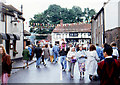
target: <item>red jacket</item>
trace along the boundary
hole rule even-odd
[[[6,73],[10,74],[12,67],[11,60],[9,55],[5,54],[6,55],[2,56],[2,73]]]
[[[97,71],[100,78],[100,85],[120,85],[120,62],[115,59],[111,58],[106,58],[105,60],[98,63],[98,67]]]

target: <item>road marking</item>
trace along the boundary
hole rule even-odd
[[[62,69],[60,69],[60,80],[62,80]],[[60,65],[60,67],[61,67],[61,66]]]

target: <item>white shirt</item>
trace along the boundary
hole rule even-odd
[[[118,59],[119,55],[119,54],[117,49],[113,48],[113,53],[112,54],[113,56],[117,56]]]
[[[104,57],[107,58],[112,58],[112,56],[106,56],[108,57]]]

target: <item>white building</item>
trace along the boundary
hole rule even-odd
[[[120,27],[120,0],[111,0],[105,5],[104,9],[105,15],[105,31],[113,29],[117,27]]]
[[[91,23],[92,27],[92,43],[94,44],[98,43],[101,47],[103,45],[101,44],[107,43],[109,44],[114,41],[115,42],[117,43],[117,47],[120,48],[120,0],[108,0],[108,2],[105,2],[103,7],[101,9],[92,20],[92,25]]]
[[[23,37],[24,23],[25,20],[22,16],[22,12],[21,12],[11,5],[6,5],[2,3],[0,3],[0,35],[2,40],[1,44],[2,43],[6,49],[6,51],[11,57],[11,59],[21,58],[22,56],[23,47],[24,47],[23,43],[23,39],[24,35]]]
[[[52,43],[54,46],[55,42],[58,42],[60,45],[60,41],[63,39],[68,43],[73,43],[73,44],[77,43],[82,44],[87,44],[87,42],[91,42],[91,25],[89,24],[77,24],[79,23],[75,24],[76,23],[70,24],[62,24],[62,20],[61,23],[61,24],[57,26],[56,27],[53,31],[51,35],[52,35]]]

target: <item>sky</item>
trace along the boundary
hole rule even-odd
[[[30,29],[28,27],[30,18],[33,18],[34,14],[37,14],[43,12],[48,9],[49,5],[54,4],[60,5],[62,8],[66,8],[70,9],[74,6],[78,6],[82,8],[83,11],[85,7],[86,8],[89,7],[91,9],[95,9],[97,13],[102,7],[104,2],[109,1],[107,0],[6,0],[6,4],[10,4],[17,8],[19,10],[21,10],[21,5],[23,5],[23,16],[26,20],[25,21],[26,25],[25,23],[25,29],[28,30]]]

